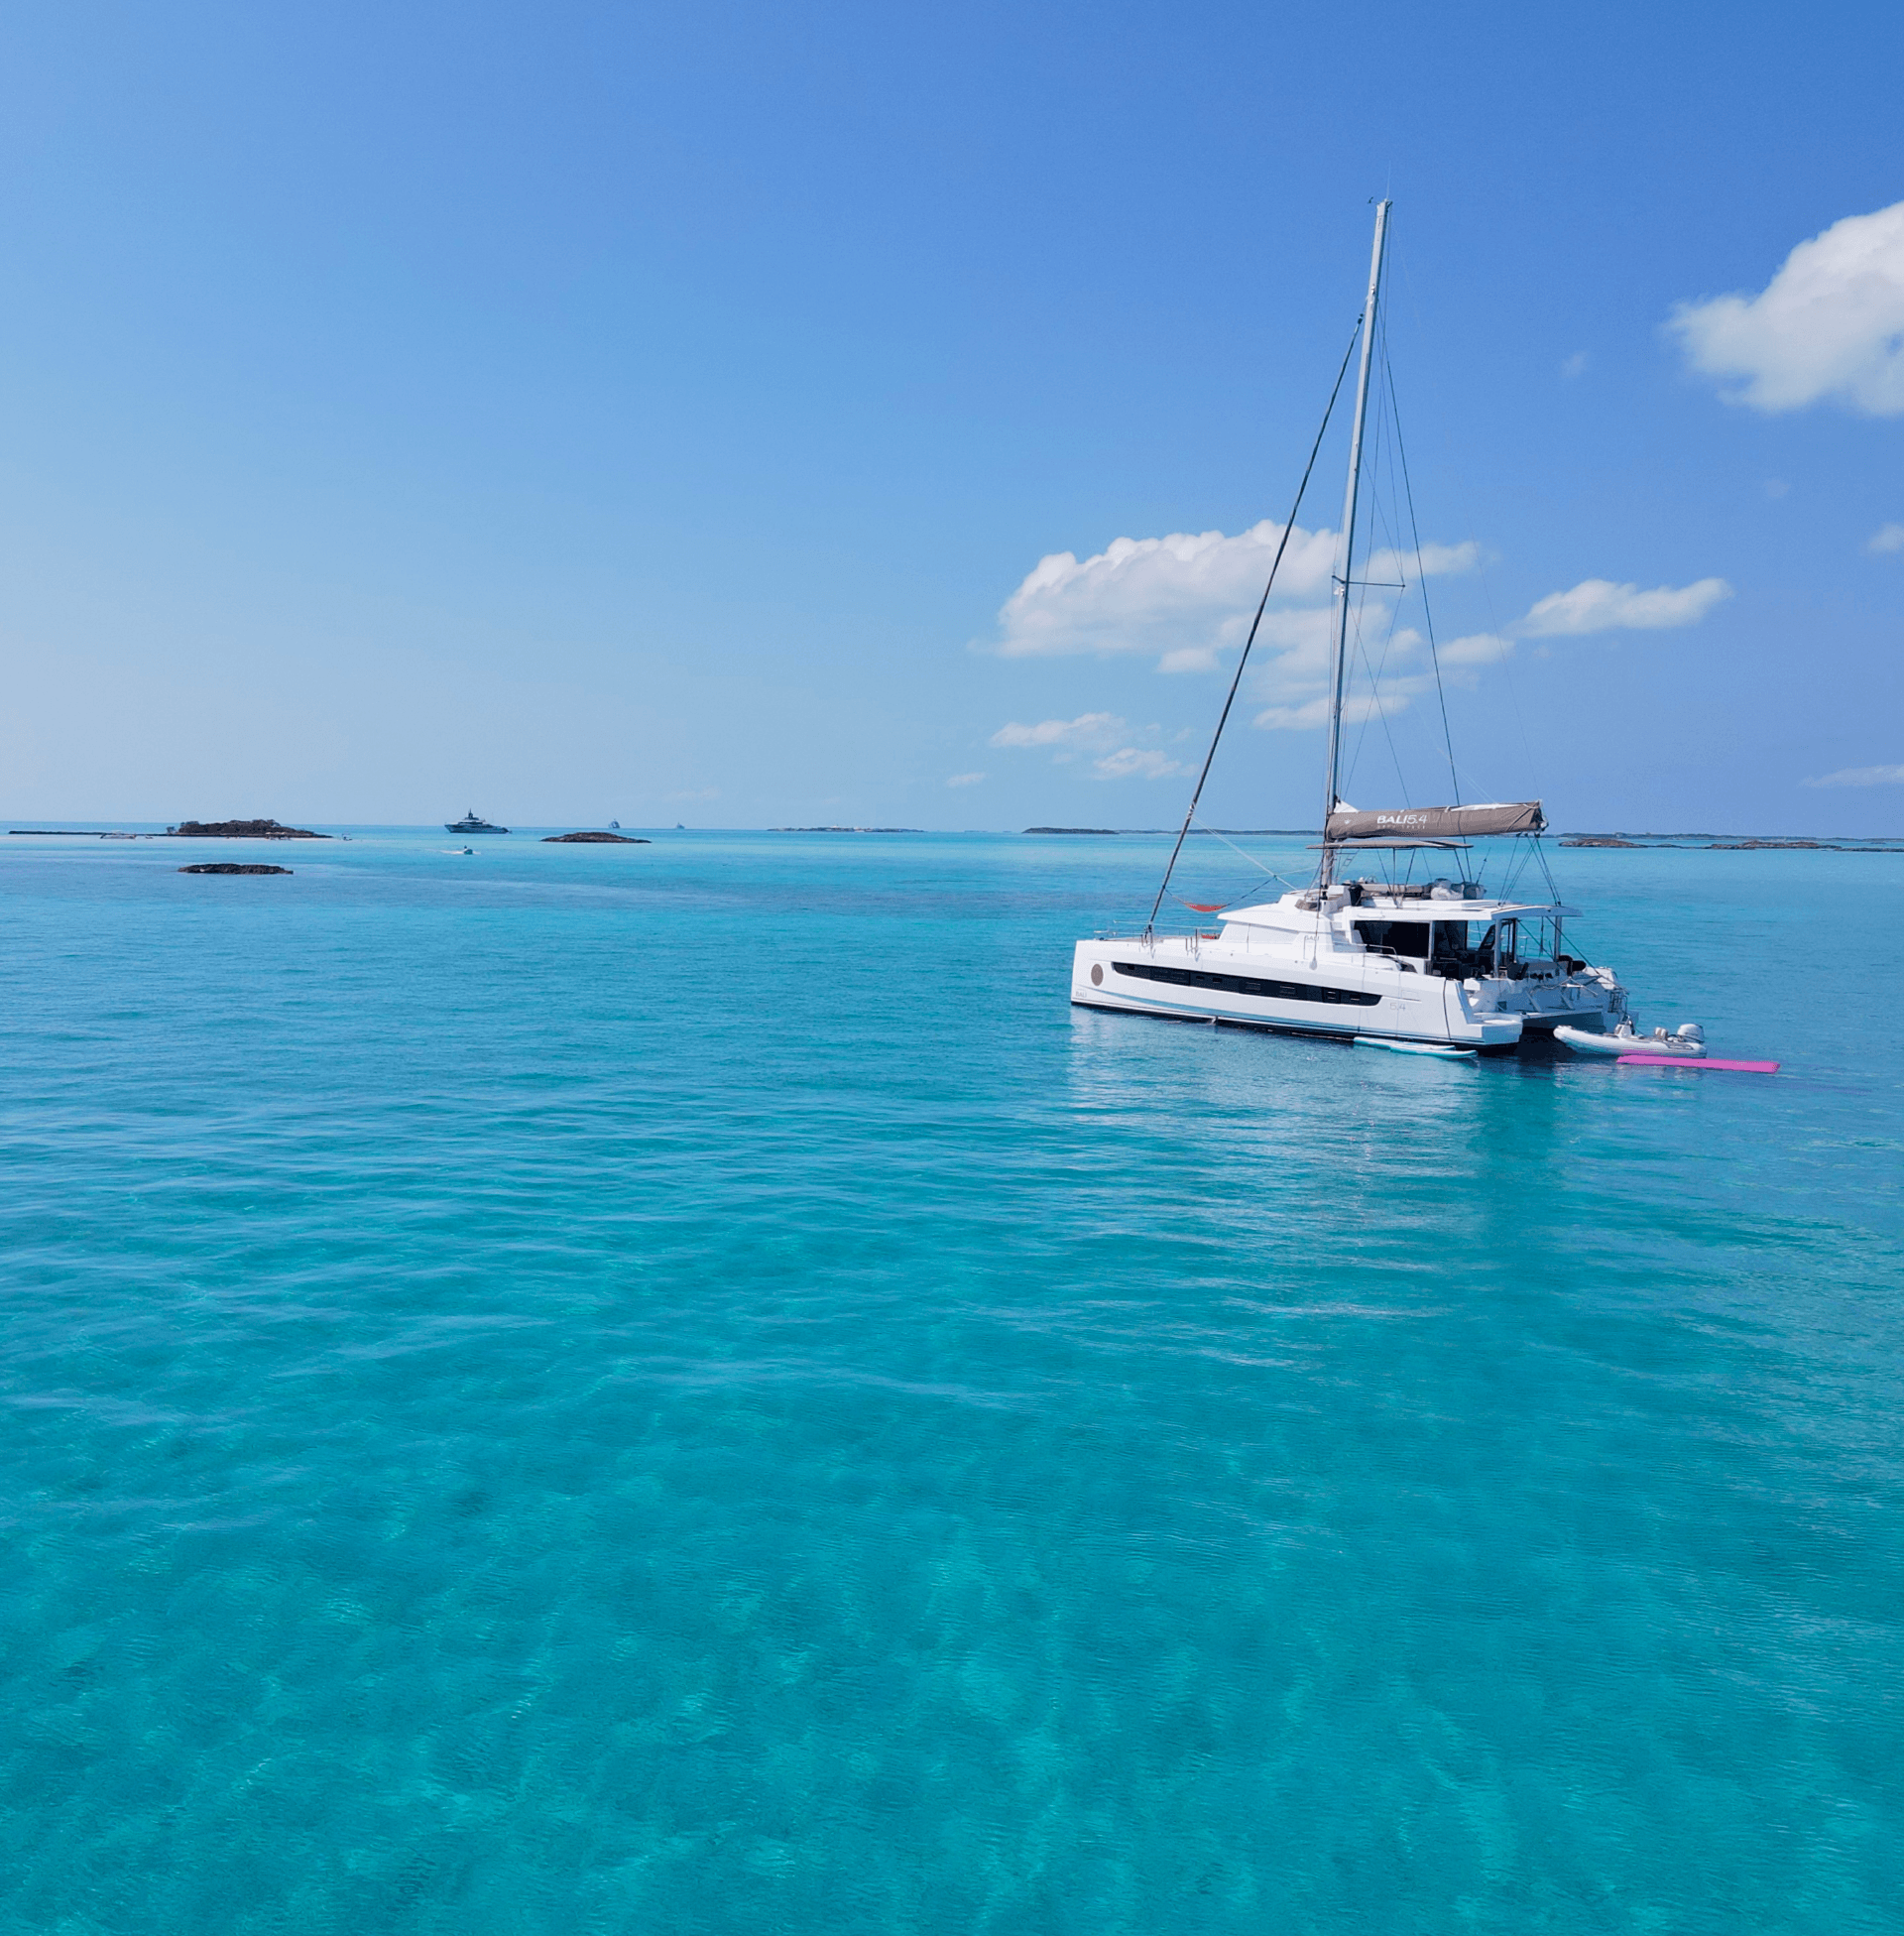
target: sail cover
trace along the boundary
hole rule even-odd
[[[1394,836],[1452,839],[1475,836],[1541,832],[1546,825],[1539,800],[1522,802],[1367,811],[1338,806],[1329,816],[1324,838],[1331,843]]]

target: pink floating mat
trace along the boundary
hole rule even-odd
[[[1740,1060],[1667,1055],[1628,1054],[1617,1057],[1616,1066],[1672,1067],[1689,1069],[1764,1073],[1776,1073],[1781,1065],[1776,1061]]]

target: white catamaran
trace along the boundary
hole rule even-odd
[[[1266,903],[1221,908],[1220,926],[1180,934],[1158,933],[1155,919],[1191,824],[1256,633],[1252,627],[1149,920],[1133,935],[1103,934],[1076,943],[1070,999],[1081,1006],[1447,1052],[1513,1050],[1527,1034],[1561,1028],[1590,1040],[1699,1054],[1696,1028],[1669,1041],[1634,1037],[1625,991],[1612,972],[1568,953],[1563,929],[1573,910],[1554,900],[1489,897],[1464,864],[1474,839],[1506,836],[1536,842],[1546,825],[1539,801],[1361,812],[1339,798],[1343,713],[1362,460],[1389,204],[1377,208],[1368,299],[1359,326],[1361,350],[1335,593],[1326,812],[1315,885]],[[1394,877],[1445,853],[1451,873],[1418,883]],[[1386,863],[1386,878],[1350,870]]]

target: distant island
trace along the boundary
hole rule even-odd
[[[543,836],[543,844],[653,844],[646,838],[625,835],[617,832],[594,830],[582,830],[555,836]]]
[[[1105,828],[1083,827],[1035,826],[1022,830],[1027,835],[1085,835],[1116,836],[1120,830]]]
[[[202,838],[324,839],[333,837],[308,830],[285,826],[272,818],[204,823],[188,820],[167,828],[167,834],[174,837]]]
[[[1564,848],[1692,851],[1804,851],[1882,854],[1904,852],[1904,842],[1888,836],[1833,842],[1804,837],[1745,837],[1726,839],[1708,834],[1644,834],[1633,836],[1618,834],[1576,834],[1564,836],[1558,844]]]
[[[250,864],[224,862],[188,865],[176,870],[180,873],[193,875],[250,876],[291,875],[295,870],[280,866],[256,863]]]
[[[871,834],[917,833],[925,830],[905,827],[873,827],[830,825],[824,826],[790,827],[774,827],[769,831],[799,833],[842,833]]]

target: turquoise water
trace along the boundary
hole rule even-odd
[[[1780,1078],[1638,1072],[1561,1059],[1453,1064],[1068,1009],[1069,941],[1147,900],[1157,841],[679,835],[610,851],[395,833],[272,852],[291,880],[181,878],[174,845],[0,840],[6,1568],[0,1575],[0,1927],[74,1936],[126,1931],[1866,1931],[1904,1928],[1901,1201],[1904,858],[1628,852],[1559,855],[1587,952],[1618,966],[1646,1023],[1702,1020],[1717,1053],[1781,1058]]]

